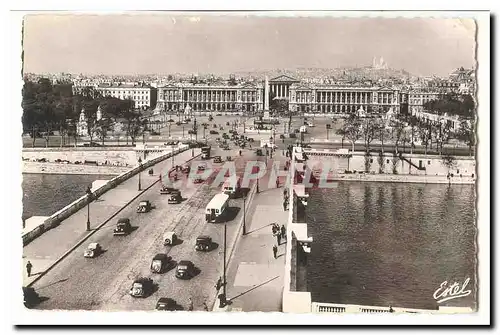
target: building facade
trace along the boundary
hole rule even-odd
[[[187,107],[193,111],[232,111],[255,112],[263,109],[264,100],[263,89],[263,84],[258,84],[250,83],[234,85],[225,84],[211,85],[202,84],[170,83],[158,88],[158,101],[156,111],[183,111]]]
[[[132,84],[122,84],[114,85],[100,84],[96,89],[101,92],[102,96],[109,96],[117,98],[124,100],[129,99],[134,101],[134,107],[140,109],[146,109],[150,108],[152,109],[156,107],[157,99],[157,89],[152,87],[148,85]]]

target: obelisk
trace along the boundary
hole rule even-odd
[[[269,111],[269,83],[268,76],[265,77],[264,95],[264,111]]]

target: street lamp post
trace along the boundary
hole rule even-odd
[[[182,129],[183,129],[183,133],[182,137],[184,138],[185,132],[185,128],[184,125]]]
[[[226,285],[227,287],[226,276],[226,249],[227,231],[227,227],[225,223],[224,226],[224,230],[223,251],[223,278],[222,289],[223,289],[222,293],[219,297],[219,307],[221,308],[225,307],[227,303],[226,298],[227,294]]]
[[[90,204],[92,197],[92,192],[90,186],[88,186],[86,192],[88,197],[87,212],[87,217],[86,230],[89,231],[90,231]]]
[[[246,235],[246,195],[244,192],[243,197],[243,229],[243,235]]]
[[[139,156],[138,162],[140,167],[138,175],[138,191],[141,191],[141,177],[142,165],[142,161],[140,157]]]
[[[171,123],[169,122],[168,131],[168,135],[170,139],[171,136]]]

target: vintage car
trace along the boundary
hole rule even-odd
[[[221,163],[222,161],[222,160],[221,156],[215,156],[213,160],[214,163]]]
[[[249,137],[248,136],[247,141],[252,142],[254,142],[254,139]]]
[[[36,292],[34,288],[30,287],[23,287],[22,286],[24,299],[23,302],[26,308],[31,308],[38,304],[40,302],[40,298],[38,293]]]
[[[130,295],[134,297],[146,297],[152,293],[154,288],[153,280],[151,278],[147,278],[143,277],[144,278],[139,278],[134,281],[131,288],[129,292]]]
[[[87,258],[92,258],[96,257],[100,254],[102,253],[102,248],[100,244],[98,243],[90,243],[87,248],[84,252],[84,257]]]
[[[137,213],[144,213],[149,212],[152,208],[151,204],[148,200],[144,200],[140,202],[138,207],[137,209]]]
[[[162,186],[162,188],[160,190],[160,194],[164,195],[167,194],[165,195],[171,194],[178,189],[175,188],[173,187]]]
[[[182,172],[186,174],[189,174],[190,172],[190,166],[188,165],[184,165],[182,168]]]
[[[171,232],[165,232],[163,236],[163,242],[164,246],[169,245],[173,245],[175,244],[177,239],[177,234],[176,236],[175,232],[169,231]]]
[[[192,262],[191,261],[181,260],[177,265],[175,276],[180,279],[188,279],[192,277],[194,272],[194,266]]]
[[[175,300],[169,298],[163,297],[157,301],[155,309],[159,311],[175,311],[180,309],[175,301]]]
[[[215,130],[210,130],[210,132],[208,132],[212,135],[216,135],[220,133]]]
[[[166,254],[160,253],[154,256],[151,263],[150,267],[152,272],[160,274],[168,270],[172,264],[172,258]]]
[[[197,237],[195,246],[195,250],[200,251],[208,251],[211,249],[213,242],[212,244],[212,239],[210,236],[204,235],[200,235],[202,236]]]
[[[198,177],[194,179],[193,182],[195,184],[200,184],[204,182],[204,180],[202,178]]]
[[[207,167],[205,163],[200,163],[197,168],[198,171],[205,171]]]
[[[119,219],[115,228],[113,232],[113,235],[127,235],[132,231],[132,227],[128,218],[122,218],[120,219]]]
[[[232,157],[230,156],[226,156],[226,161],[232,161]]]
[[[171,194],[168,200],[168,204],[180,204],[178,203],[182,202],[182,196],[180,191],[178,191]]]
[[[229,145],[227,144],[225,144],[222,149],[225,150],[230,150]]]
[[[262,149],[257,149],[256,151],[256,155],[259,156],[263,156],[263,152]]]

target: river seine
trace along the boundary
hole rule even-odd
[[[471,291],[469,295],[442,302],[439,306],[476,307],[476,254],[475,185],[414,184],[338,182],[338,188],[311,190],[307,212],[308,232],[314,239],[311,254],[308,259],[307,274],[307,283],[313,302],[318,302],[430,309],[436,309],[438,304],[433,295],[443,282],[448,281],[446,287],[456,282],[462,287],[470,277],[464,291]]]
[[[111,179],[115,176],[97,175],[70,175],[48,174],[23,174],[23,180],[22,184],[23,192],[23,220],[33,216],[49,216],[61,209],[85,194],[86,187],[91,185],[93,181],[103,179]]]

